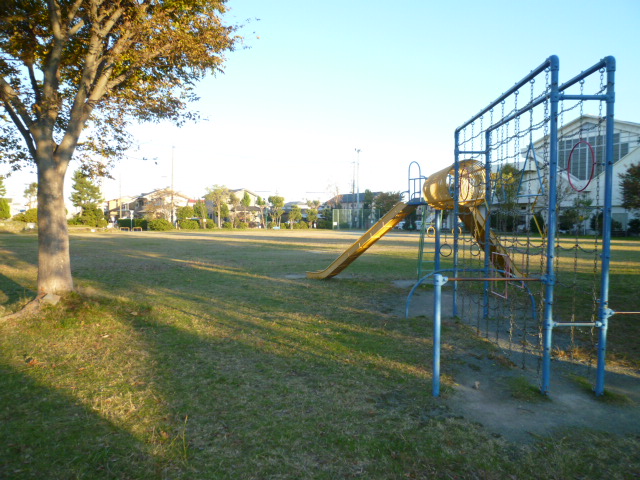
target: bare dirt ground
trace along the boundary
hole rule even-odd
[[[606,376],[606,391],[614,396],[615,400],[599,398],[574,379],[576,375],[593,377],[593,368],[589,374],[586,366],[558,360],[552,362],[550,394],[547,399],[542,397],[537,401],[524,401],[514,398],[509,382],[514,377],[524,377],[533,385],[539,385],[538,358],[527,359],[526,367],[502,365],[484,351],[479,350],[457,359],[454,365],[441,364],[442,372],[453,377],[455,384],[453,394],[446,393],[439,399],[441,411],[482,424],[491,433],[519,443],[527,442],[556,431],[583,429],[611,433],[640,435],[640,371],[620,368],[608,368]],[[424,315],[431,319],[433,315],[433,292],[424,290],[415,292],[411,302],[410,316]],[[405,299],[411,289],[412,281],[394,283],[399,292],[406,291],[393,312],[399,316],[405,316]],[[456,322],[451,316],[450,293],[443,291],[442,323],[451,325]]]

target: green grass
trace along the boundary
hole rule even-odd
[[[494,436],[478,424],[448,414],[443,401],[431,398],[431,322],[428,317],[403,318],[404,292],[391,286],[391,280],[413,278],[418,236],[392,233],[333,281],[311,281],[296,275],[325,267],[355,238],[354,234],[292,231],[213,232],[206,233],[134,234],[73,233],[71,240],[73,272],[78,291],[34,318],[0,324],[0,478],[177,479],[493,478],[628,478],[629,472],[640,471],[639,438],[587,432],[581,436],[557,434],[523,447]],[[0,236],[2,306],[6,313],[18,308],[35,293],[37,239],[32,235],[4,234]],[[447,326],[443,355],[452,361],[468,349],[486,349],[483,342],[469,337],[466,330]],[[451,371],[445,365],[443,390],[449,392]],[[621,349],[635,363],[633,348]]]

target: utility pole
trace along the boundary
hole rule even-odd
[[[171,163],[171,222],[175,227],[174,218],[174,210],[175,212],[174,203],[174,168],[175,146],[172,146]]]
[[[356,208],[359,208],[360,204],[360,198],[359,177],[359,161],[361,149],[356,148],[355,151],[357,155],[356,162]]]

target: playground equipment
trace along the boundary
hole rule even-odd
[[[439,395],[442,288],[448,283],[452,289],[452,314],[473,327],[523,367],[532,360],[537,364],[541,392],[550,393],[551,360],[557,352],[595,372],[595,395],[604,394],[605,366],[608,320],[615,312],[608,306],[612,215],[613,165],[615,160],[614,111],[615,58],[608,56],[561,85],[559,79],[559,59],[553,55],[455,131],[455,163],[423,180],[423,200],[410,193],[408,202],[399,204],[324,271],[308,273],[309,278],[329,278],[340,272],[414,209],[424,204],[435,210],[435,225],[423,224],[420,257],[432,247],[433,269],[418,279],[407,299],[407,313],[413,293],[423,284],[432,280],[434,287],[434,396]],[[595,225],[591,238],[577,237],[559,236],[559,219],[571,213],[585,223],[591,218]],[[587,352],[578,360],[576,352]]]
[[[407,216],[416,210],[418,203],[409,203],[399,202],[385,215],[333,262],[324,270],[313,272],[307,272],[307,278],[318,279],[327,279],[336,276],[346,268],[361,255]]]

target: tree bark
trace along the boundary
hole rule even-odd
[[[54,162],[54,155],[42,155],[38,161],[38,243],[39,247],[38,264],[38,293],[49,293],[62,294],[73,290],[73,283],[71,272],[68,229],[66,218],[66,208],[64,200],[64,180],[68,162]]]

